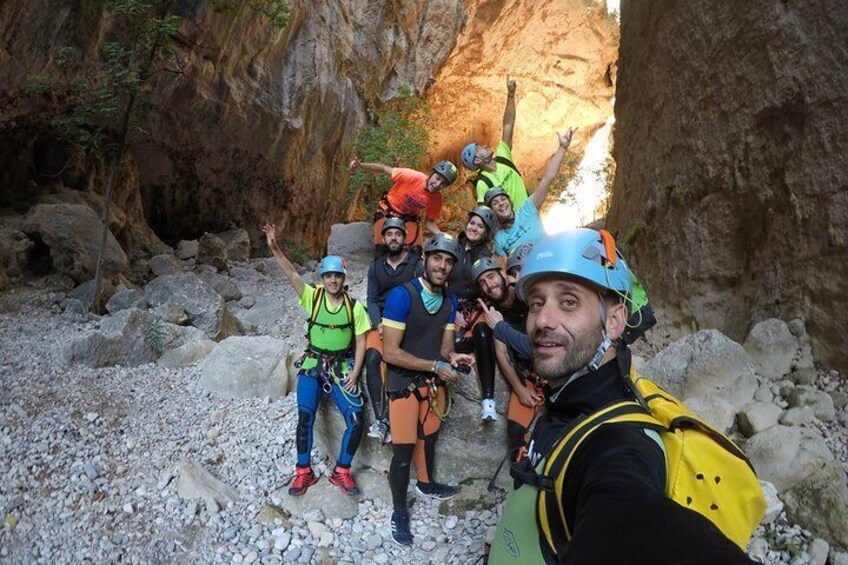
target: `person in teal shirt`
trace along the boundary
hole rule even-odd
[[[536,242],[545,235],[539,211],[557,174],[576,128],[570,128],[563,134],[557,134],[559,147],[548,163],[537,188],[524,203],[516,208],[510,195],[504,187],[498,186],[489,189],[485,196],[485,204],[494,210],[501,227],[494,236],[495,252],[506,257],[519,246]]]
[[[364,401],[358,383],[365,356],[366,334],[371,326],[362,304],[351,299],[344,290],[345,274],[344,260],[339,256],[329,255],[322,260],[318,269],[323,285],[316,287],[306,284],[276,243],[276,227],[267,223],[263,228],[267,242],[279,266],[297,294],[299,304],[309,315],[307,335],[309,343],[300,364],[297,382],[298,421],[296,433],[297,458],[296,473],[288,494],[295,496],[303,495],[318,480],[311,468],[311,453],[316,412],[324,393],[330,396],[344,417],[346,425],[336,466],[329,480],[346,494],[357,495],[360,491],[350,471],[351,463],[362,437],[363,425],[361,413]]]
[[[512,148],[514,127],[516,114],[515,99],[516,81],[507,77],[507,84],[508,96],[503,118],[502,139],[494,151],[488,146],[477,143],[470,143],[463,150],[461,154],[461,160],[466,169],[479,172],[471,180],[478,203],[484,203],[486,193],[491,187],[502,186],[512,201],[516,209],[520,208],[528,197],[527,190],[521,175],[513,161]]]

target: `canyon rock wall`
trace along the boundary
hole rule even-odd
[[[570,125],[581,126],[571,153],[578,155],[591,133],[611,117],[619,32],[615,17],[608,14],[603,3],[579,0],[467,0],[468,21],[457,39],[456,46],[439,73],[436,82],[428,92],[427,100],[433,119],[428,122],[434,158],[457,159],[463,146],[472,141],[495,145],[500,140],[508,74],[518,82],[516,101],[517,116],[513,148],[516,163],[525,175],[534,178],[557,147],[554,131],[563,131]]]
[[[771,317],[805,317],[818,359],[833,367],[848,368],[842,348],[846,328],[848,265],[848,92],[848,4],[824,1],[793,3],[760,0],[742,3],[655,2],[636,0],[622,3],[621,47],[616,102],[615,157],[618,165],[609,220],[656,302],[665,305],[667,318],[683,325],[720,329],[739,340],[755,321]]]
[[[282,30],[241,2],[238,15],[216,13],[208,1],[177,2],[183,20],[171,69],[153,78],[147,111],[140,113],[131,134],[131,153],[117,201],[130,203],[128,223],[143,231],[148,224],[167,241],[240,224],[258,236],[258,222],[266,218],[280,223],[286,236],[320,247],[331,224],[347,215],[348,204],[343,169],[352,143],[371,110],[406,87],[421,94],[450,52],[466,16],[461,0],[317,2],[302,0],[291,1],[291,19]],[[103,2],[77,0],[28,0],[0,5],[0,189],[0,207],[17,212],[49,193],[80,191],[96,195],[106,183],[102,168],[87,166],[94,157],[88,156],[68,172],[66,148],[47,137],[49,118],[73,104],[70,92],[81,76],[90,71],[112,26]],[[147,244],[155,247],[155,235],[146,232]],[[70,62],[57,64],[60,51]]]

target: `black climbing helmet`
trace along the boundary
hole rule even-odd
[[[476,282],[483,273],[493,270],[497,270],[500,271],[501,267],[500,263],[491,257],[483,257],[475,261],[472,267],[472,279]]]
[[[485,193],[484,200],[486,206],[491,207],[492,201],[498,196],[503,195],[507,197],[511,201],[509,195],[502,186],[494,186]]]
[[[533,249],[533,243],[527,243],[519,246],[509,255],[506,264],[506,270],[507,272],[516,267],[520,268],[524,260]]]
[[[450,235],[445,233],[440,233],[433,236],[425,243],[423,251],[425,257],[429,254],[435,252],[445,252],[453,256],[457,262],[461,259],[462,249],[458,241]]]
[[[457,169],[455,165],[449,161],[441,161],[432,168],[432,172],[438,173],[442,176],[448,181],[448,185],[452,184],[457,178]]]
[[[494,211],[488,206],[479,205],[468,213],[469,220],[472,215],[476,215],[483,221],[484,225],[488,228],[490,236],[494,236],[500,227],[500,224]]]
[[[385,235],[385,232],[389,229],[395,228],[401,230],[406,236],[407,232],[405,222],[400,218],[395,217],[391,217],[386,219],[381,229],[381,235]]]

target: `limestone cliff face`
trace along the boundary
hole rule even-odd
[[[435,157],[456,159],[463,146],[472,141],[495,145],[500,139],[506,92],[506,74],[518,80],[514,144],[515,161],[523,172],[533,177],[557,147],[554,132],[572,125],[581,126],[573,151],[576,155],[590,133],[611,117],[618,42],[618,24],[601,3],[576,0],[467,0],[468,20],[427,98],[434,119],[429,124]]]
[[[843,349],[848,303],[848,134],[848,44],[844,41],[848,20],[848,4],[837,2],[667,2],[634,1],[622,3],[622,31],[616,107],[615,154],[618,168],[609,220],[655,298],[700,327],[717,327],[739,340],[754,321],[774,316],[786,319],[805,315],[818,359],[832,366],[847,367]]]
[[[348,208],[342,170],[351,143],[366,119],[367,109],[393,96],[404,86],[421,93],[450,52],[466,14],[460,0],[425,0],[397,3],[369,0],[342,2],[292,1],[290,24],[282,31],[245,7],[237,16],[215,13],[205,1],[178,2],[183,20],[177,54],[180,74],[161,73],[152,84],[152,111],[141,114],[132,135],[127,191],[160,237],[170,240],[237,223],[258,234],[257,218],[278,221],[288,235],[313,244],[324,240],[330,224],[343,218]],[[30,182],[50,116],[70,103],[68,93],[75,80],[90,67],[111,27],[101,2],[78,0],[28,0],[0,5],[0,129],[6,141],[0,151],[3,184],[0,201],[5,206],[40,197],[48,184],[54,192],[69,184],[63,173]],[[105,182],[95,171],[87,171],[83,189],[98,190]],[[57,47],[71,47],[72,65],[56,65]],[[44,158],[50,165],[64,162],[54,149]],[[144,225],[143,216],[130,220]]]

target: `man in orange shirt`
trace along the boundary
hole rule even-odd
[[[374,236],[375,245],[383,242],[381,230],[386,217],[399,217],[406,223],[406,242],[408,246],[421,245],[423,241],[423,233],[420,228],[419,219],[421,212],[426,210],[425,230],[433,234],[442,233],[435,222],[441,213],[442,201],[441,191],[457,179],[457,170],[450,161],[441,161],[432,168],[429,175],[411,169],[390,167],[377,163],[362,163],[355,157],[350,164],[351,172],[361,169],[376,174],[389,174],[394,185],[383,196],[378,204],[379,210],[375,213]]]

